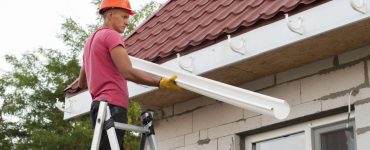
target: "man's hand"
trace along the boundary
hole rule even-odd
[[[64,90],[65,94],[72,94],[77,93],[82,90],[79,86],[79,80],[77,79]]]
[[[161,78],[159,85],[160,88],[164,89],[168,89],[178,91],[182,90],[182,88],[177,85],[175,79],[176,81],[177,76],[173,76],[170,78],[164,78],[166,77]]]

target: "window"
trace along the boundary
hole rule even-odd
[[[326,126],[313,129],[313,142],[315,150],[356,150],[355,138],[354,131],[353,121],[352,120],[347,128],[346,123],[347,122],[343,122],[329,125]]]
[[[253,150],[295,150],[304,150],[305,148],[305,139],[304,134],[302,131],[301,133],[293,134],[277,138],[259,142],[253,144]]]
[[[330,116],[297,124],[282,128],[252,135],[246,136],[244,138],[244,149],[247,150],[356,150],[356,138],[353,111],[350,115],[350,121],[347,129],[347,125],[346,127],[348,113],[343,113]]]

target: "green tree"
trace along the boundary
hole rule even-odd
[[[63,113],[56,109],[54,105],[56,98],[64,99],[64,95],[63,91],[66,86],[79,76],[80,64],[80,58],[84,44],[88,36],[101,25],[101,18],[98,19],[96,24],[84,28],[71,18],[67,18],[62,25],[62,29],[63,33],[59,35],[67,47],[71,51],[65,52],[55,49],[40,48],[30,53],[25,53],[19,58],[9,55],[5,56],[6,61],[13,67],[12,71],[4,73],[0,77],[0,98],[4,100],[3,105],[0,111],[0,149],[89,149],[90,147],[93,132],[91,128],[89,115],[87,115],[67,121],[63,121]],[[130,18],[131,23],[128,27],[124,35],[128,35],[140,23],[159,7],[159,3],[151,2],[138,11],[136,16]],[[130,103],[129,116],[129,124],[139,124],[138,119],[141,111],[138,103]],[[138,149],[139,143],[139,137],[127,131],[125,149]],[[94,0],[93,3],[100,4],[100,0]]]

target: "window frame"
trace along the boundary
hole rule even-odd
[[[305,137],[305,150],[313,150],[314,146],[313,130],[321,127],[326,126],[337,123],[340,123],[344,121],[346,122],[347,121],[348,113],[342,113],[340,114],[334,115],[314,120],[301,123],[295,125],[289,126],[283,128],[267,131],[265,132],[252,135],[246,136],[244,141],[245,143],[245,150],[253,150],[253,144],[259,142],[260,142],[285,136],[298,133],[303,132],[303,133]],[[353,122],[354,124],[354,114],[353,110],[350,114],[350,118]],[[355,125],[353,125],[354,131],[355,129]],[[353,135],[355,135],[355,139],[357,139],[356,134]]]
[[[332,124],[326,125],[318,127],[312,129],[312,142],[314,150],[321,150],[320,146],[321,144],[320,135],[323,133],[325,133],[333,131],[340,130],[346,128],[347,120],[339,122]],[[356,142],[356,128],[354,119],[350,119],[349,124],[348,122],[348,127],[351,127],[354,134],[354,139]],[[355,146],[355,150],[357,149],[356,144]]]
[[[257,143],[265,142],[266,141],[274,140],[282,138],[286,138],[287,136],[279,136],[281,137],[277,137],[272,139],[268,139],[263,141],[252,143],[252,150],[256,150]],[[298,134],[302,136],[305,136],[304,132],[300,132],[296,133],[288,134],[288,136],[295,135],[299,135]]]

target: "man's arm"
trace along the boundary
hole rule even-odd
[[[79,78],[74,81],[74,82],[67,86],[68,87],[64,90],[65,94],[73,94],[77,93],[86,88],[87,88],[87,85],[86,74],[83,66],[82,65],[80,72]]]
[[[87,87],[87,82],[86,75],[85,71],[84,66],[82,66],[80,71],[79,80],[79,88],[84,89]]]
[[[132,67],[132,64],[127,53],[126,49],[124,48],[120,45],[117,46],[111,50],[111,56],[114,63],[118,69],[119,71],[126,79],[136,83],[152,86],[157,86],[158,88],[161,78],[147,73],[143,72]]]

